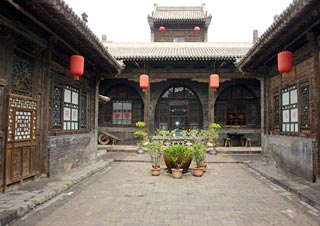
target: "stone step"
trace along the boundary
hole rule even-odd
[[[237,146],[233,147],[217,147],[216,149],[218,153],[233,153],[242,154],[240,153],[247,154],[257,154],[262,153],[261,147],[240,147]],[[98,145],[98,150],[105,150],[108,152],[136,152],[138,148],[138,146],[134,145]]]

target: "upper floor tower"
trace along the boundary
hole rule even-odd
[[[151,42],[207,42],[207,33],[211,20],[211,15],[204,11],[204,4],[201,6],[187,7],[165,6],[159,6],[155,5],[155,10],[153,11],[151,16],[148,16],[148,21],[150,26],[151,32]]]

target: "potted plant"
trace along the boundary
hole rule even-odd
[[[218,132],[220,128],[221,130],[221,126],[219,124],[215,123],[211,123],[209,126],[207,134],[208,140],[208,144],[210,144],[210,147],[209,154],[216,154],[216,147],[219,146],[219,140],[218,142],[219,134]]]
[[[154,141],[149,143],[148,143],[146,147],[147,147],[148,152],[151,158],[152,164],[152,166],[151,171],[153,176],[159,176],[160,174],[160,159],[162,152],[162,145],[160,142]]]
[[[182,177],[182,174],[184,170],[182,167],[185,166],[186,163],[191,156],[191,162],[192,160],[192,151],[189,147],[180,145],[173,145],[171,146],[166,148],[164,152],[164,157],[166,154],[171,161],[172,161],[171,166],[170,164],[168,165],[172,168],[168,170],[170,171],[171,170],[173,178],[174,178],[178,179]]]
[[[134,132],[134,137],[138,138],[137,139],[136,143],[139,147],[137,151],[138,154],[143,154],[144,152],[143,145],[146,141],[147,143],[148,135],[144,130],[145,124],[145,122],[139,121],[135,124],[138,129]]]
[[[193,175],[196,176],[201,177],[203,174],[203,168],[202,163],[204,162],[206,151],[206,146],[204,144],[200,143],[196,143],[192,145],[193,156],[195,160],[196,164],[196,167],[193,168]]]

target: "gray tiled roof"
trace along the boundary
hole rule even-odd
[[[29,13],[34,18],[35,18],[47,27],[54,32],[54,36],[58,36],[68,43],[70,43],[76,39],[82,45],[72,45],[77,46],[77,50],[88,57],[89,56],[95,59],[97,64],[103,68],[103,70],[111,70],[118,74],[122,69],[122,65],[113,58],[108,51],[106,51],[102,43],[99,39],[90,29],[87,25],[72,9],[69,5],[62,0],[48,0],[44,1],[34,0],[30,0],[26,1],[19,1],[19,3],[9,3],[15,5],[16,4],[23,10]]]
[[[152,43],[107,43],[105,44],[109,51],[116,59],[121,60],[131,61],[138,60],[162,60],[166,61],[171,60],[218,60],[237,60],[244,56],[251,47],[253,43],[219,43],[197,42],[185,42],[181,43],[165,42],[154,42]]]
[[[204,11],[202,7],[168,7],[165,6],[161,7],[156,7],[156,9],[152,16],[151,16],[155,21],[160,20],[205,20],[207,16]]]

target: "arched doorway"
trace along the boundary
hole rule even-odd
[[[155,124],[157,128],[161,129],[170,130],[177,129],[182,130],[194,128],[202,128],[202,107],[199,99],[193,91],[186,87],[180,86],[176,86],[170,88],[165,91],[159,99],[156,107],[155,116]]]
[[[99,104],[99,125],[114,126],[129,126],[133,125],[138,121],[143,121],[143,103],[141,98],[137,92],[131,87],[126,85],[118,85],[105,92],[107,93],[103,94],[111,98],[110,103],[104,104]]]
[[[260,121],[260,110],[258,98],[254,94],[250,89],[245,86],[241,85],[235,85],[227,88],[223,91],[221,93],[218,97],[215,104],[215,122],[216,122],[222,125],[231,126],[236,126],[255,127],[259,125]]]

